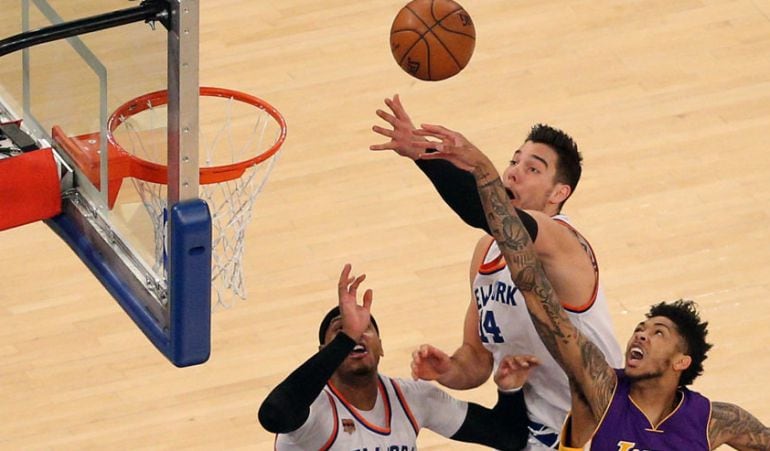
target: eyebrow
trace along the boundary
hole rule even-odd
[[[547,169],[549,166],[548,162],[543,158],[539,156],[535,155],[532,155],[533,158],[540,161],[544,164]]]
[[[549,167],[549,163],[543,158],[537,155],[532,154],[531,157],[543,163],[547,169]],[[513,156],[514,158],[518,155],[522,153],[522,152],[519,148],[514,154]]]
[[[660,326],[665,328],[669,330],[673,329],[668,325],[662,322],[655,322],[651,324],[653,325],[651,326]],[[636,329],[637,328],[645,326],[646,322],[647,321],[641,321],[636,325]]]

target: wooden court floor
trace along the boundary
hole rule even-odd
[[[0,450],[158,449],[163,450],[269,450],[273,439],[256,421],[257,408],[270,389],[316,349],[316,328],[321,317],[336,301],[335,281],[344,262],[367,274],[386,354],[380,369],[387,375],[408,377],[411,350],[423,342],[451,351],[460,343],[462,317],[469,298],[467,285],[468,261],[479,232],[466,227],[445,207],[415,165],[392,154],[369,152],[368,146],[383,140],[369,130],[385,97],[398,93],[416,122],[438,123],[461,131],[503,167],[534,122],[546,122],[569,131],[579,143],[585,159],[583,180],[565,210],[595,247],[620,343],[624,343],[650,303],[684,297],[696,300],[710,324],[710,339],[715,345],[694,388],[715,399],[738,403],[770,424],[770,356],[770,230],[767,206],[770,200],[770,0],[607,0],[557,1],[463,0],[475,21],[479,41],[467,70],[452,79],[432,84],[411,79],[395,65],[388,48],[389,23],[403,2],[390,0],[285,0],[277,2],[201,1],[201,83],[243,90],[264,98],[281,110],[289,124],[289,135],[276,169],[256,204],[244,258],[249,299],[213,314],[213,357],[203,366],[175,369],[150,345],[72,252],[42,223],[0,233],[0,266],[4,275],[0,296]],[[423,431],[418,442],[422,450],[479,449]],[[492,385],[454,395],[489,405],[495,397]]]

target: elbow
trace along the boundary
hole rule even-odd
[[[298,428],[287,423],[288,416],[283,413],[278,409],[273,406],[267,404],[263,404],[258,411],[258,421],[264,429],[272,433],[288,433]]]
[[[310,414],[310,409],[294,411],[279,408],[276,403],[264,402],[257,413],[257,418],[262,426],[266,430],[275,434],[286,434],[290,432],[295,431],[301,427],[305,422]]]
[[[265,407],[264,403],[258,411],[258,420],[261,426],[266,430],[270,432],[277,433],[276,427],[277,427],[276,419],[274,415],[272,415],[271,409]]]

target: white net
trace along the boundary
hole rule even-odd
[[[280,152],[275,152],[262,161],[249,163],[241,175],[226,181],[204,184],[203,175],[198,196],[208,204],[212,221],[212,308],[230,307],[237,298],[246,299],[243,266],[246,230],[251,220],[253,206],[276,162]],[[200,100],[199,164],[201,168],[217,168],[254,159],[272,147],[283,135],[282,125],[262,108],[233,98],[201,95]],[[145,110],[128,117],[122,117],[119,126],[112,132],[115,141],[129,153],[148,161],[165,165],[167,157],[166,142],[166,105],[151,105]],[[130,178],[152,222],[154,241],[154,272],[165,275],[167,261],[167,186],[135,178]]]

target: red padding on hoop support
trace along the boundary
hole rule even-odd
[[[4,230],[25,224],[53,217],[61,212],[61,197],[58,170],[51,149],[43,149],[29,152],[13,157],[0,160],[0,230]]]

